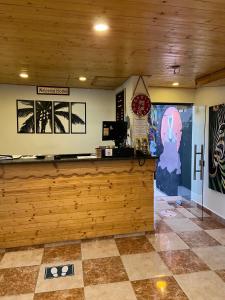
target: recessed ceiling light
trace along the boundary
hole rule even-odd
[[[179,82],[175,82],[171,84],[174,86],[179,86]]]
[[[80,75],[79,80],[83,82],[87,80],[87,78],[83,76],[81,76]]]
[[[110,28],[109,27],[106,23],[98,23],[100,24],[96,24],[94,27],[95,30],[101,32],[106,31]]]
[[[19,75],[20,77],[25,79],[29,77],[29,75],[27,73],[23,72],[22,71]]]

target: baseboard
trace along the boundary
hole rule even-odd
[[[203,209],[203,211],[210,215],[210,216],[216,220],[224,225],[225,225],[225,219],[222,217],[218,215],[208,208],[205,207],[196,202],[195,202],[197,206],[199,209]]]

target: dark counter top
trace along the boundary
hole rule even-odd
[[[153,159],[157,159],[158,157],[147,156],[145,157],[117,157],[97,158],[89,158],[87,155],[87,158],[68,158],[58,159],[54,159],[54,156],[49,157],[47,156],[46,158],[42,159],[33,158],[31,159],[26,158],[26,159],[21,158],[17,159],[10,159],[0,160],[0,165],[13,164],[20,164],[39,163],[50,163],[77,162],[86,161],[84,162],[91,161],[109,161],[128,160],[134,160]]]

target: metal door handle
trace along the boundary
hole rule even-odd
[[[200,180],[203,180],[204,170],[204,164],[205,166],[204,157],[204,150],[203,145],[201,145],[201,149],[200,152],[197,152],[197,145],[194,145],[194,180],[198,179],[197,178],[197,173],[200,173]],[[197,169],[197,155],[201,155],[201,157],[199,161],[199,163],[200,169]]]

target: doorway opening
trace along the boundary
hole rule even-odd
[[[204,123],[205,120],[196,117],[196,111],[198,112],[193,104],[169,103],[153,103],[151,111],[149,115],[149,132],[150,152],[152,156],[156,156],[158,157],[157,161],[154,184],[155,201],[160,200],[164,200],[165,201],[174,208],[178,207],[193,208],[197,211],[195,217],[202,217],[202,211],[200,205],[202,204],[202,191],[199,186],[202,186],[202,180],[198,180],[198,185],[198,190],[201,195],[197,200],[193,198],[193,189],[196,188],[197,184],[194,180],[193,172],[194,164],[194,159],[194,149],[196,149],[196,130],[199,130],[199,122]],[[198,135],[204,136],[204,132],[198,132]],[[199,211],[195,209],[199,208]],[[197,125],[198,129],[195,128]]]

